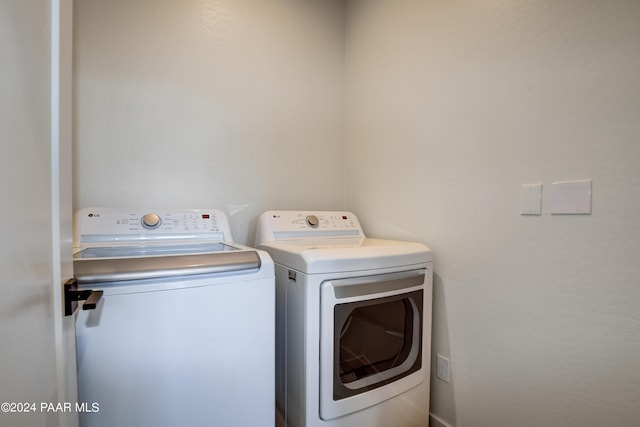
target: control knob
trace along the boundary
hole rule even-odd
[[[319,224],[319,221],[317,216],[313,215],[310,215],[306,217],[306,222],[309,226],[313,228],[317,228]]]
[[[141,222],[143,226],[144,227],[148,229],[154,229],[160,226],[162,221],[158,214],[153,213],[150,213],[143,216]]]

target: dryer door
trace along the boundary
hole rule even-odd
[[[327,420],[363,409],[395,396],[419,384],[426,379],[427,370],[423,366],[422,348],[425,269],[397,273],[323,282],[321,289],[320,398],[321,418]]]

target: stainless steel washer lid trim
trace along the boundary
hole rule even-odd
[[[74,268],[75,276],[79,283],[95,283],[144,279],[191,275],[207,274],[259,269],[261,265],[260,257],[255,250],[243,251],[183,255],[128,258],[106,258],[78,259],[74,260]]]

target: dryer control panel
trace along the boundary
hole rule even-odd
[[[352,212],[332,211],[267,211],[261,215],[258,221],[258,227],[256,239],[256,243],[301,237],[365,237],[364,233],[356,216]]]

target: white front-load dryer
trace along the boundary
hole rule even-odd
[[[420,243],[366,238],[355,214],[347,212],[268,211],[260,216],[257,227],[256,246],[270,254],[275,264],[276,286],[276,402],[282,425],[293,427],[377,426],[424,427],[428,426],[432,287],[432,257],[430,249]]]

